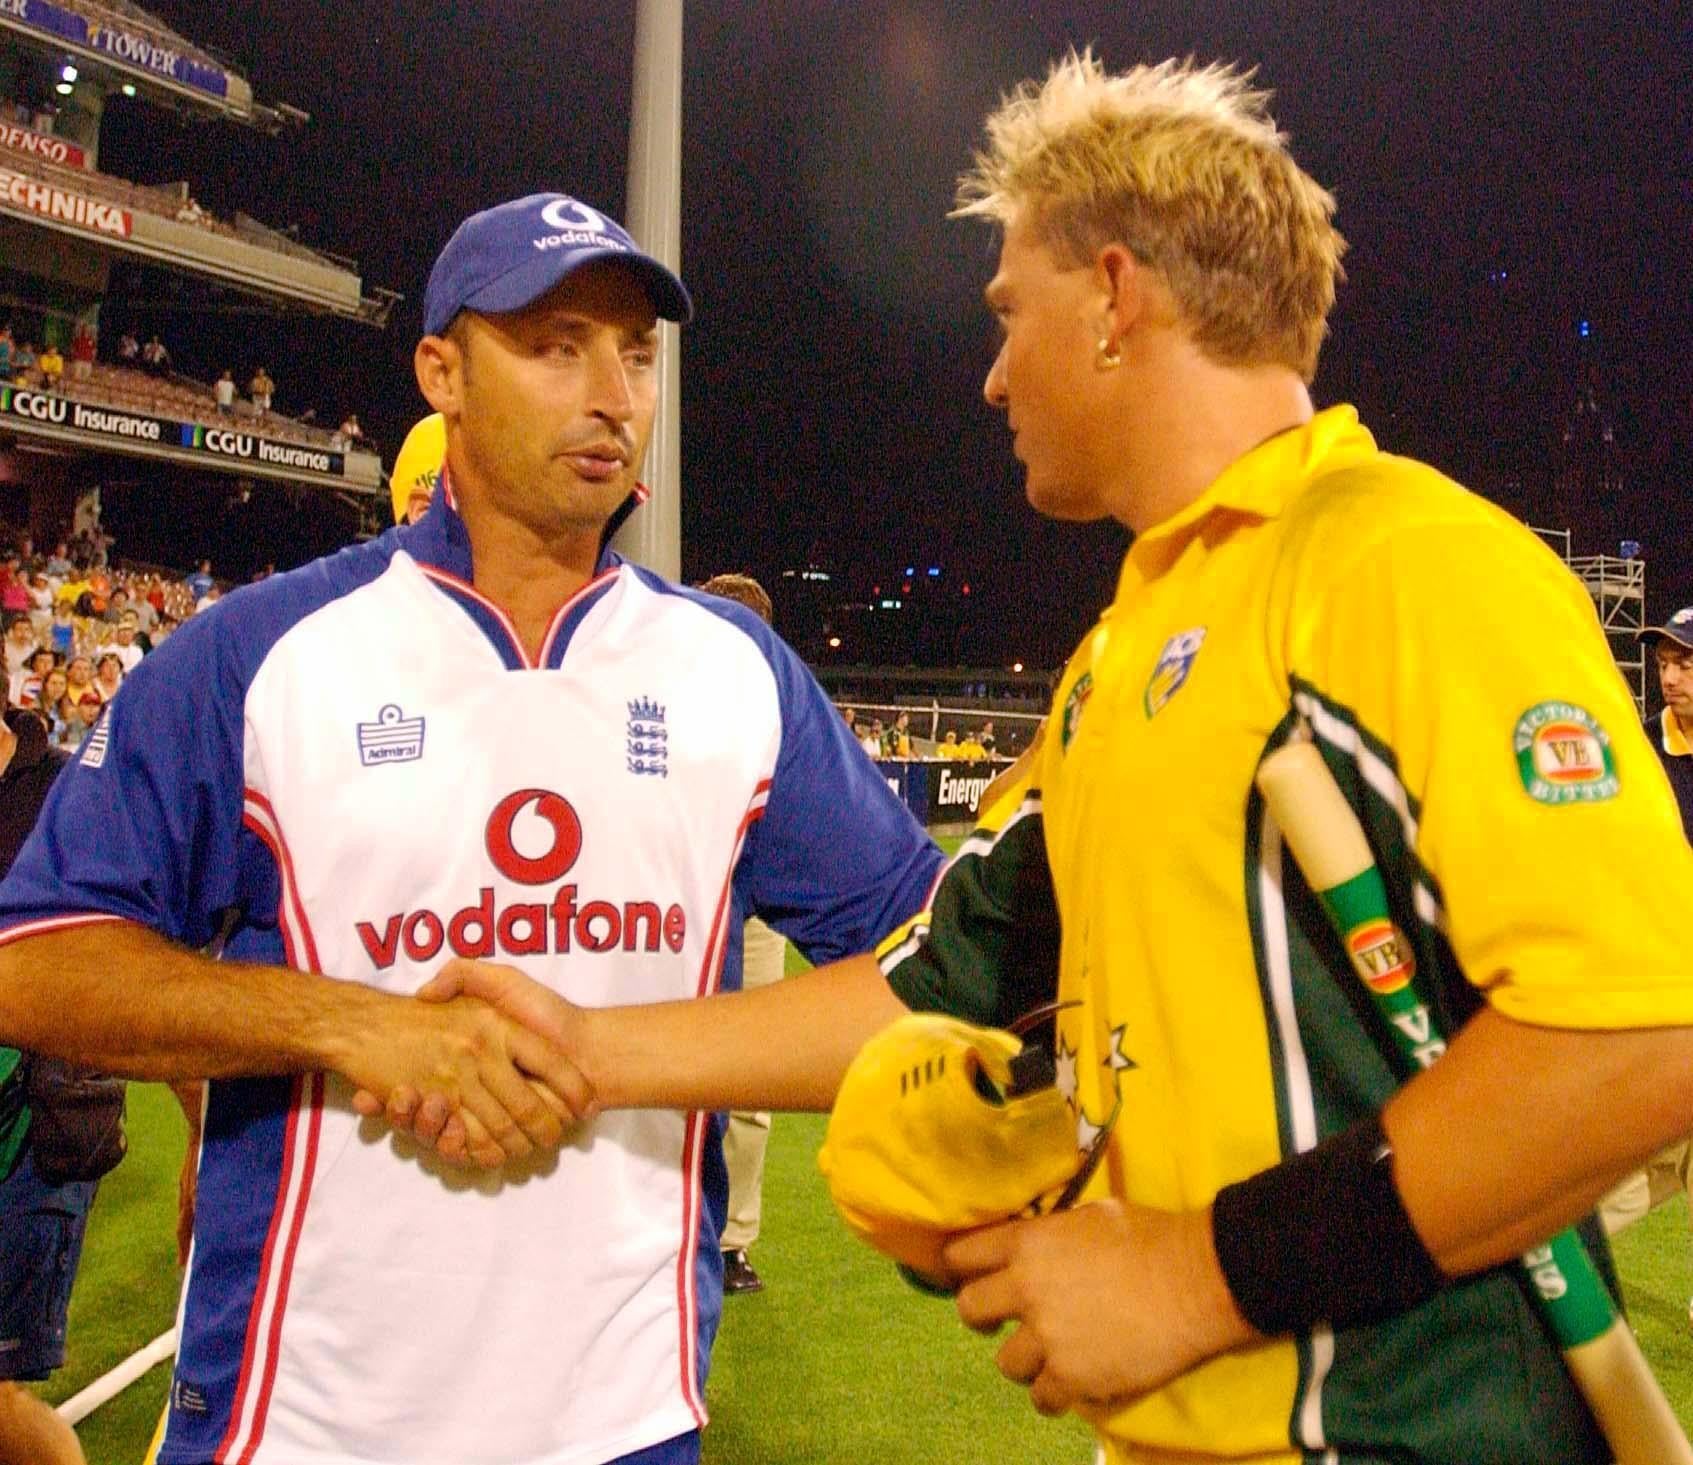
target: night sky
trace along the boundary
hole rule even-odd
[[[1572,523],[1579,552],[1613,551],[1624,536],[1644,542],[1655,614],[1693,599],[1693,563],[1679,537],[1693,419],[1689,240],[1693,238],[1693,18],[1685,4],[1589,6],[1284,3],[1003,4],[699,0],[689,7],[684,106],[683,272],[700,310],[683,335],[684,574],[692,580],[731,567],[770,576],[810,555],[839,574],[933,564],[973,585],[977,643],[994,658],[1057,662],[1108,598],[1123,534],[1043,523],[1026,507],[1000,419],[978,395],[994,336],[978,296],[993,261],[990,230],[944,220],[954,182],[999,94],[1070,46],[1092,42],[1113,68],[1181,53],[1257,64],[1302,165],[1338,196],[1349,270],[1316,386],[1319,405],[1353,400],[1387,446],[1428,459],[1530,519]],[[239,63],[261,101],[293,103],[314,117],[305,132],[275,140],[228,125],[189,124],[114,98],[102,165],[147,182],[187,178],[208,207],[298,226],[304,241],[359,258],[366,283],[406,293],[385,334],[346,324],[198,314],[171,325],[179,364],[210,379],[228,356],[243,374],[260,338],[285,410],[357,411],[389,452],[424,408],[409,367],[429,263],[462,215],[503,198],[555,187],[622,214],[634,0],[150,1],[160,17]],[[1583,370],[1595,368],[1621,456],[1625,492],[1617,505],[1557,503],[1550,486],[1560,431]]]

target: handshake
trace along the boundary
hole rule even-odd
[[[365,1118],[381,1118],[449,1161],[492,1169],[558,1147],[575,1127],[594,1118],[601,1106],[584,1063],[589,1013],[511,967],[455,958],[410,999],[382,999],[378,1017],[342,1035],[336,1068],[355,1084],[354,1109]]]

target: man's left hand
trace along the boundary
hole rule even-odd
[[[1007,1223],[958,1236],[945,1246],[941,1259],[961,1284],[956,1305],[965,1324],[989,1334],[1008,1321],[1018,1325],[996,1355],[1004,1376],[1029,1387],[1032,1404],[1044,1414],[1059,1414],[1079,1404],[1125,1404],[1180,1375],[1204,1360],[1256,1338],[1228,1291],[1213,1249],[1209,1210],[1173,1214],[1109,1200],[1054,1215]]]

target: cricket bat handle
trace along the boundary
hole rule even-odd
[[[1378,1009],[1393,1027],[1402,1052],[1424,1067],[1444,1051],[1443,1036],[1432,1026],[1432,1016],[1409,988],[1409,965],[1388,960],[1371,967],[1361,962],[1356,932],[1392,923],[1385,893],[1366,834],[1313,741],[1297,737],[1266,757],[1257,775],[1258,788],[1306,880],[1321,900]],[[1693,1465],[1693,1450],[1625,1320],[1618,1316],[1578,1238],[1567,1233],[1530,1256],[1527,1262],[1553,1266],[1551,1289],[1532,1265],[1528,1267],[1572,1377],[1620,1465]],[[1596,1334],[1590,1321],[1596,1307],[1611,1315]]]
[[[1565,1364],[1620,1465],[1686,1465],[1693,1460],[1693,1450],[1626,1321],[1620,1315],[1605,1332],[1588,1342],[1564,1349]]]

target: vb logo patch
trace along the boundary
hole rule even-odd
[[[1355,970],[1367,986],[1378,995],[1390,995],[1410,985],[1415,972],[1415,961],[1410,945],[1391,921],[1375,918],[1363,922],[1347,932],[1345,942]]]
[[[1064,705],[1061,721],[1061,752],[1067,751],[1077,731],[1082,714],[1093,690],[1093,675],[1088,671],[1081,675],[1070,690]]]
[[[1593,716],[1581,707],[1564,702],[1548,700],[1528,709],[1516,724],[1512,741],[1522,784],[1531,798],[1550,805],[1597,802],[1612,799],[1621,791],[1608,735]]]
[[[1176,634],[1165,643],[1143,694],[1143,706],[1148,720],[1157,715],[1186,683],[1193,663],[1206,636],[1206,628],[1200,627]]]

